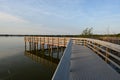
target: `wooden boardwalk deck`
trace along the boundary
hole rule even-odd
[[[62,57],[52,78],[52,80],[120,80],[120,74],[116,72],[113,68],[109,66],[106,62],[109,62],[117,68],[120,69],[120,45],[115,44],[104,41],[94,39],[86,38],[77,38],[71,37],[73,38],[67,37],[53,37],[49,36],[47,37],[43,36],[37,37],[33,36],[31,37],[25,37],[25,49],[27,50],[31,49],[32,50],[44,49],[44,46],[47,45],[47,49],[48,48],[52,50],[52,47],[62,47],[60,46],[66,47],[66,48]],[[103,57],[105,61],[104,61],[97,55],[98,54],[101,56]],[[80,44],[84,45],[84,46],[78,45],[75,44]],[[93,50],[97,53],[96,55],[92,50]],[[26,46],[27,43],[30,46]],[[85,47],[86,46],[88,46],[90,48]]]
[[[93,51],[86,47],[79,45],[77,45],[73,44],[72,47],[71,61],[69,62],[71,63],[70,68],[69,79],[72,80],[120,80],[120,74],[118,73],[114,70],[107,64],[96,54]]]

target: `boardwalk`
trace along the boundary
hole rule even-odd
[[[73,80],[120,80],[120,75],[107,64],[96,54],[88,48],[80,45],[73,45],[72,48],[71,61],[70,72],[70,76],[69,74],[70,78],[68,79]]]
[[[42,50],[45,45],[47,45],[47,48],[51,50],[52,52],[52,48],[55,47],[58,49],[60,47],[66,47],[66,48],[62,57],[52,78],[52,80],[120,80],[120,74],[118,73],[119,71],[120,72],[120,45],[115,44],[104,41],[94,39],[86,38],[78,38],[60,37],[25,37],[25,44],[28,44],[24,47],[28,48],[26,49],[35,50]],[[110,63],[112,66],[112,67],[109,65]],[[27,46],[28,45],[29,45],[29,47]],[[99,57],[100,56],[102,57]]]

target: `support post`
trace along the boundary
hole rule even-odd
[[[58,42],[57,47],[57,52],[59,49],[59,38],[58,36],[58,40],[57,44]]]
[[[25,52],[27,48],[26,43],[26,37],[24,38],[25,44]]]
[[[108,56],[109,58],[108,51],[109,49],[106,47],[106,56],[105,61],[108,62]]]
[[[84,46],[86,46],[86,40],[84,40]]]
[[[65,46],[65,36],[64,38],[64,48]]]

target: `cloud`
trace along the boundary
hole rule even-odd
[[[24,23],[29,22],[16,16],[11,15],[7,13],[1,12],[0,13],[0,22],[13,22],[20,23]]]

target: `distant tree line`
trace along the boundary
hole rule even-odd
[[[90,28],[85,28],[82,32],[81,34],[75,35],[38,35],[40,34],[35,35],[31,35],[27,34],[29,35],[25,34],[26,35],[22,34],[0,34],[0,36],[7,36],[5,37],[12,36],[16,36],[20,37],[21,35],[21,37],[28,36],[37,36],[50,37],[80,37],[93,38],[106,37],[120,37],[120,33],[118,34],[108,34],[110,35],[106,34],[94,34],[93,32],[93,28],[92,27]]]
[[[92,28],[88,28],[84,29],[80,35],[80,37],[85,37],[92,38],[105,37],[120,37],[120,33],[118,34],[94,34],[93,32],[93,28],[91,27]]]

